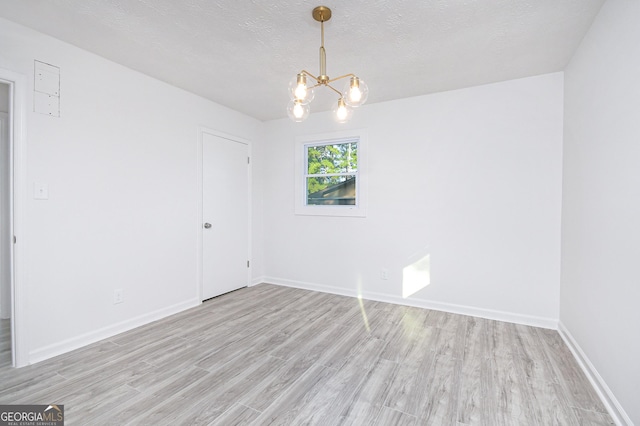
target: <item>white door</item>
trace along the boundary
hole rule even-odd
[[[247,144],[204,132],[202,136],[203,144],[203,267],[203,300],[205,300],[248,285],[249,277],[248,269],[249,251],[249,150]]]

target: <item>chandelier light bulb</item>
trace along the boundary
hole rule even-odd
[[[301,100],[306,98],[307,94],[307,89],[306,85],[300,84],[296,87],[295,91],[295,95],[296,99]]]
[[[314,96],[314,92],[313,88],[307,85],[307,77],[303,74],[297,74],[295,78],[290,81],[289,86],[290,99],[299,101],[304,104],[308,104],[313,100]]]
[[[357,107],[365,103],[367,99],[368,95],[368,87],[365,82],[357,77],[353,76],[350,80],[345,86],[343,93],[343,98],[344,96],[346,104],[352,107]]]
[[[360,101],[362,97],[362,93],[359,87],[353,87],[353,85],[350,89],[348,99],[349,97],[350,102],[355,103],[361,102]]]
[[[344,99],[340,98],[333,111],[337,122],[342,123],[347,122],[351,117],[352,113],[352,109],[346,104]]]
[[[347,117],[347,110],[345,105],[340,105],[337,110],[337,117],[339,121],[344,121]]]
[[[287,108],[287,112],[289,116],[293,121],[297,122],[301,122],[305,120],[309,116],[310,110],[308,104],[304,104],[298,100],[291,100]]]

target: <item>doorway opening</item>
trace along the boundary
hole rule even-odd
[[[11,330],[12,306],[12,251],[13,241],[11,218],[11,176],[10,171],[12,167],[11,162],[10,125],[11,86],[4,82],[0,81],[0,367],[12,365],[12,334]]]
[[[0,67],[0,228],[0,367],[22,367],[29,364],[26,323],[25,319],[23,278],[26,268],[23,255],[26,240],[21,233],[22,228],[25,190],[24,185],[24,142],[26,110],[26,76]]]

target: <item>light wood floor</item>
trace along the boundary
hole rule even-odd
[[[65,404],[66,425],[176,425],[180,424],[251,425],[351,424],[364,425],[596,425],[614,423],[556,331],[439,312],[351,298],[263,284],[215,298],[201,306],[58,357],[19,370],[0,364],[0,404]]]
[[[11,366],[11,335],[10,328],[11,324],[9,319],[0,319],[0,369],[7,366]],[[0,384],[0,389],[2,389],[2,384]]]

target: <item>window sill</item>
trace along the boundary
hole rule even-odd
[[[295,210],[295,215],[312,216],[322,216],[345,217],[359,217],[363,218],[366,217],[366,209],[355,207],[338,207],[316,206],[298,206]]]

